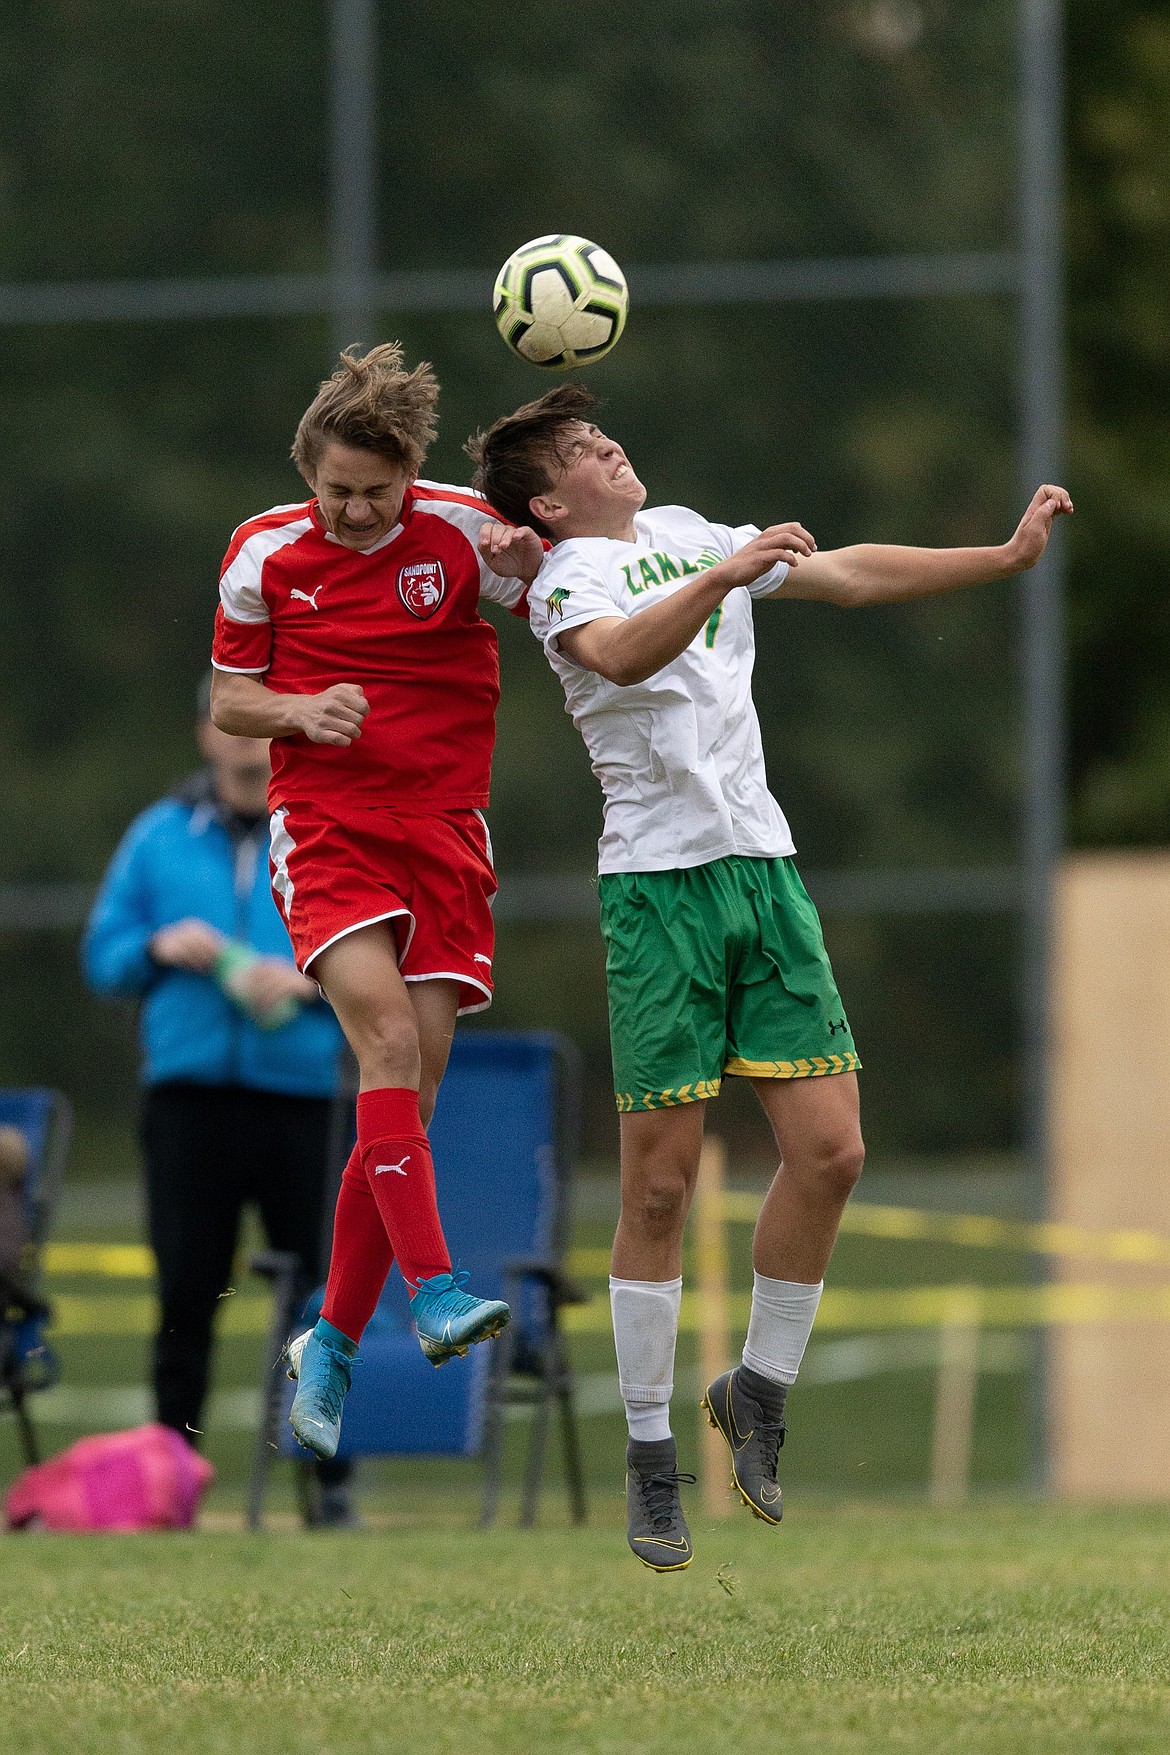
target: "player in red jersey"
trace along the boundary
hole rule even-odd
[[[322,1319],[289,1348],[290,1371],[300,1379],[291,1419],[299,1439],[320,1456],[335,1454],[351,1363],[395,1258],[412,1292],[411,1311],[423,1350],[436,1365],[499,1331],[510,1314],[505,1303],[472,1297],[453,1275],[438,1213],[426,1130],[458,1016],[490,1005],[494,876],[486,821],[498,680],[496,635],[477,612],[481,594],[524,614],[526,585],[543,558],[540,539],[530,535],[489,567],[476,548],[492,510],[477,494],[416,479],[435,430],[436,380],[426,364],[407,372],[397,343],[346,354],[299,423],[292,455],[315,497],[250,519],[235,532],[223,564],[214,643],[213,719],[225,732],[272,739],[272,881],[302,971],[311,972],[334,1008],[359,1063],[358,1140],[342,1179]]]

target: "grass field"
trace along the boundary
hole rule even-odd
[[[743,1519],[696,1529],[698,1558],[686,1574],[658,1578],[632,1561],[614,1518],[586,1531],[488,1532],[435,1528],[341,1537],[227,1535],[99,1541],[43,1537],[5,1544],[0,1589],[0,1748],[35,1755],[245,1755],[356,1755],[395,1749],[476,1755],[545,1749],[648,1755],[734,1750],[746,1755],[972,1751],[1009,1755],[1134,1755],[1170,1747],[1170,1521],[1162,1513],[1063,1511],[1002,1503],[948,1514],[877,1503],[803,1508],[776,1532]]]
[[[1170,1749],[1170,1517],[1159,1511],[1072,1511],[1012,1497],[1027,1474],[1027,1382],[1022,1337],[991,1335],[980,1381],[971,1507],[944,1512],[924,1506],[935,1364],[915,1337],[815,1339],[792,1409],[792,1441],[784,1450],[787,1521],[774,1532],[745,1516],[707,1525],[690,1496],[698,1559],[684,1576],[656,1578],[625,1550],[620,1482],[624,1440],[610,1338],[599,1330],[574,1337],[573,1356],[582,1376],[591,1526],[569,1529],[555,1457],[540,1530],[473,1531],[479,1468],[453,1459],[363,1461],[359,1495],[368,1532],[334,1537],[298,1532],[287,1464],[274,1469],[271,1535],[240,1535],[260,1337],[226,1327],[205,1444],[218,1472],[198,1535],[142,1538],[0,1537],[0,1751],[5,1755],[381,1755],[382,1750],[479,1755],[544,1749],[636,1755],[957,1751],[1005,1755],[1126,1755]],[[89,1300],[95,1329],[61,1335],[64,1379],[44,1429],[52,1450],[97,1425],[130,1424],[146,1376],[148,1323],[118,1325],[126,1285],[62,1277],[49,1290]],[[1020,1255],[847,1238],[834,1259],[834,1284],[864,1288],[950,1281],[1019,1282],[1027,1268]],[[57,1237],[127,1241],[139,1235],[133,1187],[107,1183],[67,1203]],[[604,1247],[612,1228],[612,1185],[583,1187],[575,1243],[596,1299],[604,1301]],[[682,1337],[675,1421],[683,1467],[694,1467],[697,1426],[693,1336]],[[506,1517],[514,1516],[523,1421],[511,1425]],[[0,1481],[19,1467],[11,1421],[0,1422]],[[1009,1211],[1009,1182],[992,1177],[986,1210]],[[735,1235],[735,1285],[747,1284],[746,1236]],[[980,1190],[954,1186],[945,1204],[967,1207]]]

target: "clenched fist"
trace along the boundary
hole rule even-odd
[[[298,730],[315,743],[346,747],[360,737],[362,724],[371,709],[360,685],[343,683],[333,686],[318,694],[298,698],[296,713]]]

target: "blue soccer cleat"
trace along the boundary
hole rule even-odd
[[[471,1344],[489,1339],[501,1331],[510,1319],[510,1308],[504,1301],[480,1299],[461,1290],[469,1277],[465,1271],[457,1274],[441,1273],[420,1281],[410,1301],[410,1310],[421,1348],[432,1364],[438,1367],[453,1357],[466,1355]]]
[[[351,1384],[351,1368],[358,1355],[356,1343],[321,1318],[314,1328],[290,1342],[285,1354],[287,1375],[299,1384],[289,1418],[295,1436],[300,1444],[325,1461],[334,1457],[339,1444],[343,1404]]]

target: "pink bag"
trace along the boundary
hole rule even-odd
[[[192,1449],[177,1432],[160,1424],[147,1424],[135,1429],[82,1439],[58,1456],[26,1470],[7,1493],[5,1508],[9,1528],[33,1527],[67,1531],[123,1531],[188,1528],[193,1521],[200,1498],[215,1473],[212,1465]]]

